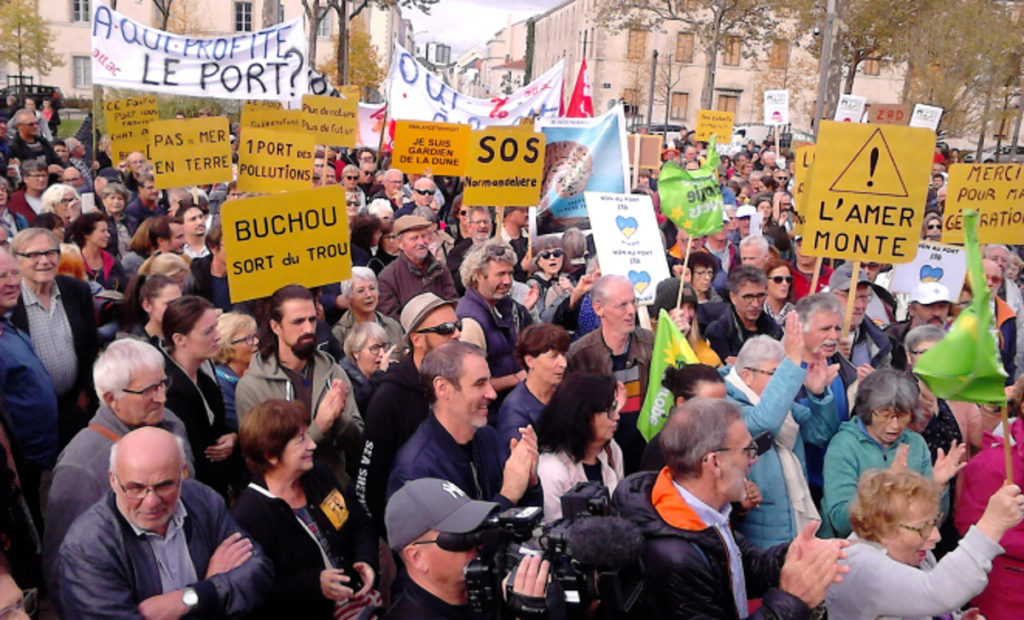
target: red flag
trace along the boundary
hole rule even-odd
[[[575,84],[573,93],[565,115],[567,117],[573,117],[577,118],[594,116],[591,85],[587,71],[587,67],[585,57],[581,64],[580,71]]]

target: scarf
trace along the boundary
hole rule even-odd
[[[785,482],[789,501],[793,509],[796,532],[801,531],[810,521],[820,521],[821,518],[811,496],[802,464],[794,451],[800,427],[793,417],[792,412],[788,411],[779,431],[773,438]],[[755,407],[762,399],[745,384],[734,366],[725,378],[726,382],[742,392]]]

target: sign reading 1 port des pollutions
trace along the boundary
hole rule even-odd
[[[498,206],[532,206],[539,202],[546,142],[544,134],[533,131],[532,127],[495,127],[471,133],[469,156],[467,160],[464,204]]]
[[[962,244],[964,240],[962,210],[969,207],[979,212],[977,234],[980,243],[1018,244],[1024,241],[1024,168],[1019,164],[994,164],[953,164],[949,170],[946,205],[943,218],[942,242]]]
[[[394,152],[392,162],[394,166],[407,174],[423,174],[427,172],[437,175],[445,175],[460,176],[464,174],[471,129],[469,125],[461,124],[397,120],[395,126]]]
[[[267,129],[242,128],[238,167],[238,190],[246,192],[279,192],[309,188],[312,184],[313,158],[316,144],[314,136],[309,133],[276,131]]]
[[[268,296],[282,286],[295,283],[310,287],[350,279],[351,261],[344,187],[338,185],[227,202],[221,209],[231,299],[233,303]]]
[[[868,260],[900,264],[913,260],[917,252],[936,133],[927,129],[888,125],[856,124],[822,120],[814,156],[810,185],[807,195],[802,252],[809,255],[852,260]]]
[[[182,120],[176,119],[154,121],[149,124],[150,144],[150,159],[153,163],[155,186],[160,189],[221,182],[233,180],[232,157],[228,119],[224,117],[208,117]]]

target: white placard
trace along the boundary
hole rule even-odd
[[[834,120],[841,122],[849,122],[860,123],[863,117],[867,98],[855,95],[841,94],[835,111]]]
[[[786,125],[790,123],[789,116],[789,91],[785,89],[780,90],[764,90],[764,123],[771,126]]]
[[[958,298],[967,273],[966,255],[964,247],[923,241],[919,241],[916,257],[913,261],[895,266],[890,287],[893,292],[910,293],[920,282],[929,281],[941,283],[950,291],[951,301],[955,302]]]
[[[921,127],[930,129],[936,132],[943,112],[942,107],[919,104],[915,104],[909,125],[912,127]]]
[[[650,305],[654,301],[657,284],[670,277],[661,235],[650,196],[642,195],[596,192],[585,192],[584,196],[602,274],[616,274],[628,278],[634,287],[637,303]]]

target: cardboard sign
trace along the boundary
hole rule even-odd
[[[312,135],[295,132],[282,132],[265,129],[244,128],[241,132],[241,140],[238,151],[239,155],[238,168],[238,190],[248,192],[279,192],[310,188],[312,184],[313,159],[316,142]],[[344,199],[340,204],[344,205]]]
[[[467,158],[464,204],[500,206],[532,206],[538,204],[543,176],[544,157],[546,140],[544,134],[535,132],[531,127],[493,127],[470,133],[470,154]]]
[[[930,129],[936,132],[943,112],[942,107],[919,104],[915,104],[913,112],[908,126],[915,127],[921,127]]]
[[[920,241],[915,259],[911,262],[895,266],[890,288],[893,292],[910,293],[920,282],[937,282],[944,285],[950,292],[950,301],[955,303],[963,286],[967,272],[966,255],[964,248],[949,245]]]
[[[661,235],[657,222],[651,198],[647,195],[594,192],[585,192],[584,197],[603,274],[614,274],[626,277],[633,283],[637,304],[651,304],[654,300],[657,284],[670,277]]]
[[[927,129],[837,122],[822,120],[814,155],[813,172],[806,202],[803,253],[814,256],[896,263],[910,262],[915,257],[927,194],[927,185],[936,135]]]
[[[911,113],[911,107],[907,104],[871,104],[868,111],[868,122],[873,124],[892,125],[900,125],[905,126],[909,124]]]
[[[279,102],[261,102],[260,104],[246,103],[242,111],[240,124],[242,128],[248,128],[269,129],[285,131],[303,131],[303,110],[284,110]]]
[[[339,185],[226,202],[221,213],[230,292],[232,303],[268,296],[282,286],[296,284],[311,287],[348,279],[351,275],[351,260],[344,188]]]
[[[862,120],[866,103],[866,98],[854,95],[841,94],[835,111],[834,120],[841,122],[853,122],[858,123]]]
[[[709,110],[699,110],[695,140],[700,141],[708,142],[713,134],[717,136],[719,142],[727,142],[731,139],[735,114],[732,112]]]
[[[639,158],[639,165],[641,168],[650,169],[656,172],[661,166],[661,154],[662,140],[661,136],[655,135],[628,134],[627,139],[627,150],[629,154],[629,164],[631,168],[635,167],[637,163],[635,159],[637,149],[636,141],[640,139]]]
[[[154,121],[149,125],[150,139],[150,159],[153,163],[155,186],[160,189],[201,184],[209,184],[232,180],[233,176],[229,123],[227,117],[207,117],[182,120],[175,119]]]
[[[351,148],[355,147],[358,128],[358,100],[306,94],[302,98],[301,121],[304,129],[315,137],[318,144],[347,147]]]
[[[436,175],[445,175],[460,176],[464,173],[471,129],[469,125],[461,124],[398,120],[395,125],[395,135],[393,165],[407,174],[422,174],[429,170]]]
[[[962,209],[969,208],[979,211],[978,238],[981,243],[1019,244],[1024,240],[1024,167],[1020,164],[954,164],[949,168],[946,204],[944,212],[942,242],[964,244]]]
[[[108,100],[103,103],[106,128],[111,140],[111,158],[115,166],[120,162],[126,159],[129,153],[136,151],[146,152],[149,144],[149,131],[148,127],[151,122],[159,119],[156,95],[148,95],[134,98]]]
[[[802,235],[806,218],[807,206],[806,202],[807,194],[810,184],[810,177],[815,155],[815,145],[807,145],[796,148],[795,161],[793,195],[794,235]]]
[[[763,94],[764,124],[772,126],[784,125],[789,124],[789,91],[785,89],[780,90],[765,90]]]

